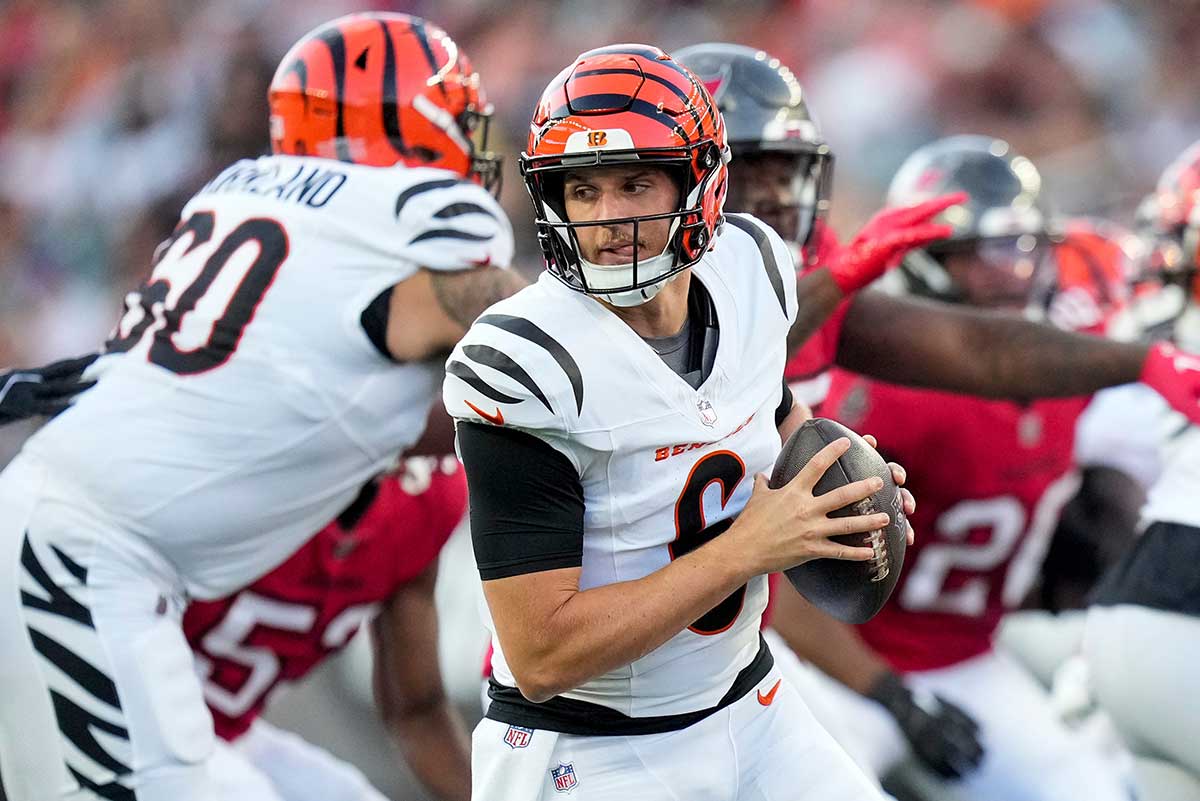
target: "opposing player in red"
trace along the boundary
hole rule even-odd
[[[338,801],[385,801],[358,770],[293,734],[279,730],[259,717],[273,691],[300,679],[348,644],[363,624],[369,624],[374,656],[374,687],[378,712],[411,769],[436,799],[464,801],[470,797],[469,744],[464,725],[444,694],[438,662],[438,630],[434,599],[438,553],[465,513],[467,482],[455,458],[415,457],[405,460],[401,470],[370,482],[353,505],[271,573],[224,599],[193,602],[184,613],[183,628],[194,653],[219,742],[213,768],[221,801],[305,801],[316,798]]]
[[[1141,381],[1194,422],[1200,422],[1200,375],[1171,343],[1120,343],[1069,333],[1014,316],[994,315],[966,306],[863,289],[899,263],[903,254],[932,240],[945,223],[959,223],[969,205],[946,205],[947,198],[936,195],[943,185],[933,180],[912,196],[916,205],[881,211],[844,245],[822,219],[830,203],[830,152],[809,110],[799,83],[787,67],[765,53],[741,45],[709,43],[682,48],[674,55],[705,82],[725,118],[735,159],[730,166],[728,211],[751,213],[778,228],[789,241],[801,269],[798,291],[801,313],[788,338],[793,354],[787,373],[795,398],[814,406],[820,403],[828,386],[828,370],[835,364],[879,379],[997,398],[1066,397],[1091,393],[1105,387]],[[927,271],[915,266],[914,278]]]
[[[991,646],[1001,615],[1023,602],[1037,576],[1062,508],[1081,486],[1075,459],[1074,428],[1088,397],[1038,400],[1023,404],[899,386],[836,371],[824,412],[887,443],[888,456],[903,461],[921,503],[912,520],[922,537],[908,550],[903,576],[888,607],[857,630],[830,620],[791,593],[779,594],[774,625],[818,667],[838,681],[824,681],[857,752],[882,774],[911,751],[976,799],[1127,799],[1124,776],[1056,717],[1046,692],[1018,661]],[[1066,243],[1052,231],[1040,204],[1037,170],[1001,142],[983,137],[959,137],[937,142],[913,154],[894,180],[890,196],[895,201],[928,189],[969,188],[973,198],[954,237],[910,257],[901,271],[910,289],[985,308],[1046,315],[1058,285],[1067,284],[1079,309],[1092,302],[1101,318],[1108,308],[1095,300],[1109,283],[1087,284],[1080,273],[1097,244],[1095,231],[1077,229]],[[1077,312],[1074,316],[1084,327],[1094,327],[1095,317]],[[1097,250],[1096,267],[1103,277],[1111,267]]]

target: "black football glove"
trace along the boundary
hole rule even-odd
[[[82,380],[82,373],[97,359],[97,353],[82,357],[60,361],[38,369],[18,370],[0,374],[0,426],[9,423],[35,416],[54,416],[67,409],[75,395],[93,386],[95,382]]]
[[[980,727],[966,712],[956,705],[938,696],[933,696],[929,703],[919,702],[899,676],[889,672],[876,682],[867,696],[884,706],[895,719],[920,761],[940,776],[957,780],[972,771],[980,764],[984,752],[978,736]]]

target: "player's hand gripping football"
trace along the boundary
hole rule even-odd
[[[767,475],[756,475],[751,498],[725,536],[738,539],[737,552],[747,559],[754,574],[778,572],[814,559],[825,558],[865,561],[874,557],[872,548],[850,546],[831,541],[832,536],[873,531],[888,525],[890,517],[885,513],[832,518],[828,514],[868,497],[882,487],[882,479],[874,477],[851,483],[819,496],[813,496],[813,489],[822,476],[850,447],[850,441],[843,436],[819,451],[790,482],[778,489],[769,489]]]
[[[41,368],[11,371],[0,375],[0,426],[34,416],[54,416],[68,408],[75,395],[93,386],[95,382],[82,380],[83,372],[98,358],[94,353],[84,357],[60,361]]]
[[[1143,364],[1140,380],[1159,394],[1177,411],[1183,414],[1194,424],[1200,424],[1200,356],[1186,352],[1167,342],[1161,342],[1152,346]]]
[[[900,494],[902,501],[902,507],[907,521],[907,545],[913,545],[915,541],[915,532],[909,520],[916,510],[916,501],[911,492],[903,486],[906,481],[907,474],[905,469],[896,462],[888,462],[894,482],[900,489]],[[878,450],[878,440],[872,435],[866,433],[863,437],[873,449]]]
[[[866,696],[881,704],[893,716],[915,753],[924,765],[942,777],[954,779],[960,778],[976,768],[982,760],[984,752],[979,739],[979,726],[965,711],[942,697],[934,695],[920,702],[897,674],[887,672],[877,682]]]
[[[961,192],[938,197],[912,206],[884,210],[877,213],[848,244],[831,250],[825,264],[843,294],[848,296],[880,277],[886,270],[897,265],[905,253],[951,235],[953,229],[950,225],[930,223],[932,219],[950,207],[964,202],[968,197],[966,193]]]

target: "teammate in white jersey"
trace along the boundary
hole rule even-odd
[[[848,445],[843,439],[827,448],[787,487],[769,491],[762,473],[771,467],[785,433],[803,417],[782,383],[786,338],[797,309],[794,270],[787,247],[772,229],[750,216],[722,217],[728,152],[722,120],[704,86],[656,47],[618,44],[584,53],[548,86],[537,109],[522,164],[549,269],[536,284],[492,308],[477,321],[449,359],[443,400],[458,422],[459,447],[469,480],[473,540],[495,638],[491,703],[473,738],[473,798],[530,801],[569,792],[578,799],[869,799],[878,792],[814,720],[793,689],[782,684],[759,633],[768,572],[819,557],[864,559],[868,551],[827,541],[830,534],[877,529],[886,514],[830,520],[825,514],[871,491],[865,480],[814,500],[812,484]]]
[[[1200,483],[1200,428],[1155,399],[1139,399],[1126,393],[1125,402],[1137,415],[1117,423],[1132,429],[1163,434],[1162,460],[1145,471],[1156,477],[1142,512],[1145,532],[1097,588],[1088,617],[1084,645],[1094,694],[1113,719],[1130,748],[1142,758],[1163,761],[1178,773],[1167,780],[1178,797],[1196,797],[1200,790],[1200,603],[1200,516],[1195,495]],[[1200,141],[1169,165],[1143,209],[1152,228],[1154,256],[1167,287],[1151,304],[1158,323],[1165,323],[1180,346],[1195,348],[1200,342]],[[1200,359],[1180,354],[1189,369],[1200,369]],[[1174,298],[1174,312],[1164,318],[1158,316]]]
[[[270,87],[272,156],[236,163],[214,178],[187,204],[175,233],[157,252],[153,274],[127,301],[127,312],[93,371],[99,383],[33,437],[0,480],[0,767],[10,801],[93,798],[184,801],[213,798],[207,774],[214,732],[179,622],[186,601],[227,595],[272,569],[351,502],[361,485],[418,438],[441,379],[438,362],[480,311],[524,282],[504,270],[512,251],[511,226],[484,187],[497,164],[471,141],[489,111],[477,75],[453,41],[437,27],[401,14],[370,14],[341,18],[310,33],[287,53]]]

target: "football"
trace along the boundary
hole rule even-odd
[[[840,437],[848,437],[852,446],[825,472],[812,491],[818,496],[850,483],[877,475],[884,480],[884,486],[874,494],[857,503],[830,513],[831,518],[885,512],[891,516],[890,525],[873,532],[836,536],[831,540],[854,546],[868,546],[874,549],[875,557],[868,561],[849,561],[834,559],[818,559],[790,568],[785,574],[799,592],[814,605],[844,622],[856,624],[866,622],[880,610],[896,585],[902,568],[907,541],[907,522],[903,511],[901,494],[883,457],[859,435],[837,422],[822,418],[814,418],[805,422],[785,443],[776,461],[769,484],[773,488],[779,488],[795,477],[817,452]]]

